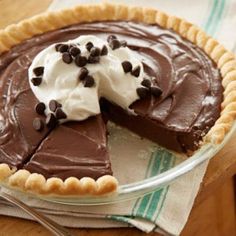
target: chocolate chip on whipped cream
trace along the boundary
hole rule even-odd
[[[136,90],[138,95],[140,98],[144,98],[148,96],[149,92],[149,90],[148,89],[144,87],[139,87],[141,88],[137,88],[137,90]]]
[[[71,48],[70,46],[69,52],[71,56],[75,57],[81,53],[81,51],[78,47],[72,46]]]
[[[51,100],[49,103],[49,109],[53,112],[55,112],[57,108],[62,106],[60,103],[55,100]]]
[[[99,63],[100,59],[100,57],[99,56],[95,56],[95,57],[90,55],[88,58],[88,63],[92,64],[97,63]]]
[[[57,108],[55,114],[56,119],[66,119],[67,117],[67,116],[64,111],[60,108]]]
[[[137,67],[134,67],[131,73],[133,76],[138,77],[139,77],[140,73],[140,68],[141,70],[140,66],[135,66]]]
[[[87,63],[88,61],[86,57],[84,56],[79,55],[77,56],[76,56],[75,60],[75,64],[79,67],[84,67]]]
[[[108,47],[107,49],[106,45],[103,45],[102,49],[101,50],[101,56],[104,56],[108,54]]]
[[[80,70],[78,77],[80,81],[83,81],[88,74],[89,73],[87,68],[86,67],[82,67]]]
[[[55,49],[58,53],[59,50],[59,47],[63,44],[60,43],[55,45]]]
[[[32,84],[35,86],[39,86],[42,82],[42,77],[33,77],[31,80]]]
[[[61,44],[58,48],[58,51],[62,53],[65,52],[67,52],[69,48],[69,45],[65,44]]]
[[[109,41],[109,45],[112,50],[115,50],[121,47],[121,44],[119,40],[115,39]]]
[[[44,72],[44,67],[42,66],[38,67],[37,67],[33,69],[33,73],[37,76],[42,76]]]
[[[85,45],[87,50],[90,51],[93,47],[94,46],[92,42],[89,42]]]
[[[143,85],[145,87],[150,88],[151,86],[151,81],[148,79],[143,79],[143,82],[142,80],[141,85]]]
[[[116,39],[118,38],[114,35],[109,35],[107,38],[107,42],[109,43],[111,41],[115,39]]]
[[[69,54],[71,53],[65,52],[62,54],[62,59],[64,63],[68,64],[72,63],[73,60],[71,55]]]
[[[121,40],[120,43],[122,47],[126,47],[127,45],[127,41],[125,40]]]
[[[91,48],[90,52],[90,56],[95,57],[99,56],[101,52],[100,48],[96,47],[92,47],[94,48]]]
[[[123,69],[125,73],[131,72],[132,70],[132,64],[128,61],[124,61],[120,64],[122,64]]]
[[[90,87],[94,86],[95,82],[93,77],[89,75],[87,75],[84,80],[84,87]]]
[[[58,123],[58,122],[54,114],[53,113],[49,113],[46,118],[45,124],[46,122],[47,127],[52,128],[54,128]]]

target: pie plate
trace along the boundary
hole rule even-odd
[[[145,177],[144,179],[134,182],[130,183],[126,183],[120,184],[116,192],[110,195],[94,197],[87,196],[81,197],[76,196],[74,197],[67,197],[52,195],[43,195],[24,192],[18,189],[13,188],[3,182],[1,183],[1,187],[5,188],[21,195],[36,198],[50,202],[69,205],[98,205],[111,204],[138,198],[158,190],[167,186],[171,183],[178,180],[182,176],[192,171],[200,165],[214,157],[224,146],[229,140],[235,131],[236,129],[236,125],[235,122],[231,130],[227,134],[221,144],[214,144],[208,143],[204,145],[191,156],[187,158],[181,158],[177,153],[171,154],[177,156],[178,162],[179,163],[163,172],[151,177]],[[166,153],[170,151],[165,150]]]
[[[178,117],[176,112],[173,112],[173,119],[168,120],[170,127],[182,127],[181,132],[167,129],[160,124],[154,126],[152,121],[154,114],[148,114],[148,124],[142,112],[148,107],[144,106],[144,110],[134,104],[134,112],[137,108],[136,116],[129,114],[121,109],[122,105],[117,106],[115,101],[113,105],[109,103],[109,99],[105,97],[105,101],[101,101],[102,111],[103,115],[111,121],[128,128],[134,131],[142,136],[161,144],[164,146],[173,150],[182,150],[189,155],[181,154],[173,152],[158,146],[145,139],[143,139],[127,130],[111,124],[108,128],[108,145],[107,144],[105,136],[98,137],[99,132],[98,127],[105,131],[104,127],[105,123],[99,123],[98,117],[94,120],[101,126],[91,126],[93,121],[89,120],[90,128],[92,127],[94,137],[87,134],[82,132],[80,128],[88,127],[84,124],[80,127],[77,122],[77,129],[72,125],[68,123],[68,127],[63,125],[58,129],[54,129],[59,122],[59,119],[75,117],[67,111],[66,105],[55,97],[51,97],[46,93],[37,100],[33,93],[37,93],[37,91],[25,90],[29,84],[25,82],[19,85],[18,73],[13,73],[15,64],[13,62],[4,72],[5,78],[10,79],[17,84],[11,87],[8,83],[4,84],[7,88],[13,88],[13,90],[9,90],[10,98],[8,104],[13,105],[14,113],[8,111],[12,109],[5,109],[4,117],[6,121],[11,120],[11,115],[19,117],[20,122],[15,118],[13,126],[17,129],[10,129],[9,133],[14,134],[10,140],[6,134],[2,143],[4,147],[1,152],[3,156],[0,165],[0,182],[3,187],[20,192],[26,195],[31,196],[45,200],[64,204],[81,205],[86,205],[109,204],[136,198],[140,197],[164,187],[165,187],[186,173],[190,172],[202,163],[207,161],[215,155],[225,144],[235,130],[235,122],[236,98],[235,94],[236,88],[235,80],[236,76],[235,64],[236,66],[235,56],[227,50],[215,40],[208,36],[199,28],[177,17],[169,16],[156,10],[139,8],[130,8],[126,6],[104,5],[85,7],[81,6],[56,13],[47,13],[8,27],[0,33],[0,52],[5,53],[6,64],[9,55],[14,56],[9,50],[17,44],[15,53],[20,55],[20,52],[16,53],[18,49],[25,49],[19,43],[25,41],[26,45],[37,42],[39,34],[45,33],[46,36],[42,35],[41,40],[47,39],[48,35],[54,36],[62,34],[66,40],[65,31],[72,32],[76,27],[89,29],[96,25],[96,32],[100,26],[101,28],[108,27],[106,32],[110,30],[111,24],[122,27],[124,21],[129,21],[131,26],[136,28],[136,33],[138,28],[143,36],[143,30],[142,26],[135,22],[141,22],[143,25],[148,23],[147,30],[149,33],[149,27],[162,32],[164,26],[165,34],[172,35],[171,30],[175,31],[179,34],[177,42],[188,38],[191,49],[196,48],[197,52],[202,55],[201,48],[210,57],[202,56],[208,61],[202,60],[203,67],[187,67],[192,77],[193,78],[197,75],[192,72],[205,69],[205,65],[214,68],[209,70],[215,72],[217,84],[212,80],[208,83],[211,85],[208,89],[207,83],[202,85],[198,80],[194,79],[184,79],[184,83],[182,82],[184,77],[177,83],[176,89],[178,89],[179,99],[175,104],[180,104],[181,109],[174,111],[180,111]],[[54,54],[58,57],[61,64],[59,68],[67,67],[74,60],[75,64],[71,64],[75,70],[76,76],[72,77],[77,84],[77,67],[81,67],[87,64],[102,63],[99,58],[95,58],[94,49],[91,53],[86,46],[86,53],[90,53],[88,59],[84,56],[79,55],[82,51],[77,49],[77,54],[72,53],[72,48],[76,49],[77,45],[82,46],[83,41],[66,45],[60,43],[46,49],[47,54],[52,48]],[[118,64],[123,75],[118,78],[123,78],[124,72],[133,79],[123,81],[127,82],[136,81],[133,77],[141,76],[142,81],[137,89],[133,90],[135,97],[144,98],[147,94],[150,101],[157,101],[157,96],[167,96],[167,108],[170,100],[169,83],[167,83],[166,92],[157,86],[151,85],[143,87],[143,82],[145,82],[145,77],[140,75],[140,70],[141,66],[136,66],[137,68],[132,70],[132,63],[129,75],[127,68],[124,68],[123,62]],[[44,83],[46,80],[47,70],[50,71],[53,67],[55,71],[59,71],[52,66],[47,67],[47,63],[43,64],[39,63],[34,58],[30,68],[27,60],[20,60],[20,68],[17,63],[16,67],[23,73],[28,71],[23,69],[28,68],[30,83],[33,88],[39,86],[42,81],[42,77],[33,77],[34,75],[39,76],[44,76]],[[86,80],[80,76],[79,79],[79,89],[88,91],[85,96],[90,95],[97,89],[104,91],[103,89],[109,86],[102,88],[103,82],[99,83],[95,83],[94,78],[88,75],[88,68],[87,71]],[[35,118],[35,111],[31,109],[28,111],[27,109],[34,106],[39,100],[43,105],[48,104],[51,112],[46,118],[45,123],[48,129],[42,129],[44,122],[38,117]],[[102,51],[106,43],[108,48],[112,52],[117,49],[115,42],[120,46],[118,48],[130,51],[125,40],[120,41],[114,36],[110,35],[107,39],[107,43],[102,41],[101,50]],[[193,132],[189,132],[189,124],[192,124],[193,120],[197,121],[195,115],[197,114],[195,108],[201,110],[204,116],[198,116],[203,118],[200,123],[205,128],[203,129],[199,126],[192,126]],[[74,163],[69,160],[71,157],[79,156],[85,158],[80,162],[81,169],[78,169]],[[167,53],[170,58],[175,58],[184,55],[182,48],[178,53],[174,50],[169,51],[170,55]],[[206,96],[205,92],[212,86],[213,93],[219,94],[216,100],[211,98],[215,96]],[[66,163],[61,162],[61,158],[69,162],[70,171],[76,169],[76,173],[72,171],[68,176],[63,176],[64,172],[69,170]],[[60,80],[56,79],[55,80],[64,90],[63,82],[67,75],[60,74]],[[14,89],[19,90],[22,89],[23,93],[16,99],[12,96]],[[165,71],[171,71],[169,66],[161,75],[162,81],[168,82]],[[9,160],[8,154],[13,158],[22,157],[17,162],[12,164]],[[167,45],[176,44],[176,40],[170,40],[168,35],[166,42]],[[161,60],[162,64],[158,64],[157,68],[165,68],[165,62],[170,60]],[[96,151],[106,143],[106,150],[100,153]],[[194,101],[198,101],[197,105],[193,107],[190,97],[193,97]],[[104,54],[101,51],[101,56],[108,58],[109,53],[107,52]],[[220,72],[222,76],[222,87],[218,78]],[[56,111],[60,111],[64,116],[57,117]],[[21,124],[27,125],[21,129],[18,129],[18,123]],[[104,159],[108,151],[111,158],[110,159]],[[30,125],[32,120],[41,126]],[[22,102],[24,110],[16,104]],[[92,173],[83,173],[84,169],[91,171]],[[95,96],[96,105],[98,103],[98,96]],[[37,116],[44,112],[40,112],[36,109]],[[117,88],[123,87],[127,90],[127,86],[118,86],[117,84]],[[220,107],[220,100],[222,94],[223,100]],[[205,110],[210,111],[214,112],[205,114]],[[68,139],[64,140],[64,135],[68,135]],[[125,94],[122,89],[118,94]],[[110,169],[110,160],[111,159],[112,165],[112,170]],[[181,59],[185,65],[188,61]],[[104,65],[102,68],[113,68]],[[191,90],[195,85],[194,94]],[[50,100],[41,101],[46,97]],[[40,49],[35,46],[35,52]],[[113,75],[107,77],[103,76],[103,78],[111,78]],[[188,131],[187,135],[180,133]],[[17,150],[22,148],[22,154]],[[86,155],[80,152],[86,150]],[[92,155],[97,161],[92,161]],[[84,159],[88,158],[90,159],[85,163]],[[40,171],[36,168],[42,168],[44,171]],[[55,167],[60,171],[55,173]],[[194,64],[201,63],[193,60]],[[72,36],[68,33],[68,40]],[[13,77],[11,79],[9,72],[11,72]],[[177,133],[184,136],[175,136]],[[160,49],[164,50],[162,43]],[[50,78],[57,78],[57,76],[51,76]],[[103,18],[103,13],[106,13],[105,18]],[[161,43],[163,38],[158,38]],[[45,42],[52,43],[49,39]],[[90,96],[86,101],[91,101]],[[127,125],[128,120],[132,125]],[[38,53],[36,57],[43,55]],[[102,155],[102,161],[98,160]],[[41,73],[37,72],[40,67]],[[40,132],[36,133],[33,128]],[[177,61],[176,64],[183,65]],[[64,145],[57,145],[61,143],[62,141]],[[83,45],[88,44],[87,40]],[[128,95],[123,99],[127,100]],[[54,101],[53,106],[49,105]],[[114,16],[110,12],[115,12]],[[50,22],[50,24],[45,24],[45,22]],[[204,96],[204,100],[201,100],[202,96]],[[107,132],[102,132],[104,136]],[[48,135],[45,139],[43,135]],[[30,137],[27,141],[25,137]],[[9,142],[9,146],[4,144]],[[189,152],[195,151],[191,155]],[[52,159],[56,156],[60,158]],[[85,167],[89,163],[89,168]],[[143,51],[144,46],[140,47]],[[82,23],[84,21],[91,23]],[[150,35],[151,38],[156,35]],[[204,75],[203,78],[209,78]],[[75,114],[81,114],[79,111]],[[64,53],[61,57],[60,53]],[[179,76],[183,75],[179,72]],[[186,111],[190,111],[190,115]],[[42,162],[40,158],[44,158]],[[210,62],[209,58],[213,59]],[[103,23],[96,23],[105,21]],[[163,53],[161,51],[158,55]],[[25,54],[28,56],[32,54]],[[203,139],[201,143],[198,142]],[[200,146],[196,152],[195,150]],[[96,171],[98,169],[103,171]],[[55,94],[52,92],[50,95]],[[147,33],[147,39],[149,34]],[[183,101],[187,101],[185,104]],[[84,13],[85,19],[83,18]]]

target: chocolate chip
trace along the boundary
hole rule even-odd
[[[103,56],[108,54],[108,49],[105,45],[102,47],[101,54]]]
[[[66,119],[67,117],[67,116],[63,111],[61,108],[57,108],[55,114],[55,115],[57,119]]]
[[[36,103],[35,110],[39,115],[43,115],[46,108],[45,104],[43,102],[39,102],[37,105]]]
[[[77,55],[79,56],[76,56],[75,60],[75,64],[80,67],[82,67],[86,65],[87,63],[87,58],[83,56]]]
[[[151,81],[149,79],[145,79],[141,82],[141,86],[142,85],[145,87],[150,88],[151,86]]]
[[[76,47],[72,46],[69,50],[69,53],[74,57],[75,57],[81,53],[80,49]]]
[[[41,131],[42,130],[44,126],[43,121],[39,118],[35,118],[33,121],[33,128],[38,131]]]
[[[92,76],[88,75],[87,77],[86,75],[84,82],[85,80],[84,84],[84,87],[92,87],[95,83],[94,78]]]
[[[56,44],[55,47],[56,51],[59,51],[59,47],[63,44]]]
[[[153,88],[152,86],[150,90],[152,95],[156,97],[157,97],[161,96],[162,92],[161,88],[160,88],[157,86],[153,86]]]
[[[126,47],[127,45],[127,41],[125,40],[121,40],[120,43],[122,47]]]
[[[93,48],[93,46],[94,46],[92,42],[88,42],[85,46],[88,51],[92,50],[90,49]]]
[[[107,41],[108,43],[113,40],[118,38],[114,35],[109,35],[107,39]]]
[[[44,71],[44,67],[40,66],[42,67],[37,67],[33,69],[33,73],[37,76],[39,76],[43,75]]]
[[[64,63],[69,64],[73,61],[72,57],[68,52],[64,52],[62,55],[62,59]]]
[[[100,61],[100,57],[98,56],[94,57],[90,55],[88,59],[88,63],[94,64],[92,63],[98,63]]]
[[[138,88],[137,87],[136,91],[138,95],[140,98],[144,98],[147,97],[147,96],[149,92],[150,91],[146,88],[142,87]]]
[[[49,109],[53,112],[55,112],[57,108],[63,106],[55,100],[51,100],[49,103]]]
[[[109,40],[109,45],[112,49],[113,50],[120,48],[121,45],[119,40],[115,39],[110,41]]]
[[[59,52],[64,53],[62,52],[67,52],[69,48],[69,46],[65,44],[61,44],[61,45],[58,49]]]
[[[132,64],[128,61],[124,61],[120,64],[122,64],[123,69],[125,73],[127,73],[131,71],[132,71]]]
[[[88,68],[83,67],[80,69],[79,76],[78,77],[80,81],[83,81],[88,74],[89,73],[87,69]]]
[[[53,115],[55,114],[49,113],[46,118],[46,122],[45,120],[46,125],[50,128],[54,128],[57,124],[57,120],[55,116]]]
[[[136,77],[138,77],[140,73],[140,68],[141,70],[140,66],[136,66],[132,71],[131,74]]]
[[[90,51],[90,55],[94,57],[99,56],[101,52],[100,48],[97,47],[93,47]]]
[[[31,79],[32,84],[35,86],[39,86],[42,82],[42,78],[40,77],[35,77]]]

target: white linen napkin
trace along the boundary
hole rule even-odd
[[[207,167],[208,162],[206,162],[183,176],[170,185],[141,198],[111,205],[97,206],[74,206],[62,205],[47,202],[11,192],[24,201],[29,205],[34,207],[62,225],[70,227],[103,228],[133,226],[148,233],[153,230],[167,234],[174,235],[180,234],[187,220]],[[145,178],[145,176],[152,176],[167,170],[180,162],[181,158],[172,153],[157,147],[147,140],[142,140],[128,131],[111,126],[111,136],[108,144],[112,146],[111,153],[112,164],[115,174],[121,183],[133,182]],[[236,31],[233,29],[236,22],[236,0],[206,0],[193,1],[183,0],[155,0],[125,1],[120,0],[111,2],[145,6],[158,8],[168,13],[182,17],[202,27],[210,34],[219,40],[230,50],[236,49]],[[76,5],[77,4],[98,3],[98,0],[89,1],[81,0],[54,0],[48,10],[56,10]],[[0,203],[0,214],[29,219],[32,219],[20,210],[1,200]],[[129,141],[129,152],[126,148],[127,138]],[[131,165],[134,159],[129,157],[135,157],[135,166]],[[122,165],[124,159],[126,166]],[[128,174],[132,172],[132,177]],[[146,146],[150,147],[147,151]],[[120,153],[118,157],[116,153]],[[115,135],[112,135],[113,130]]]

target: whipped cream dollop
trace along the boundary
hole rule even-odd
[[[79,79],[81,68],[73,61],[68,64],[63,61],[61,52],[55,50],[55,44],[48,47],[41,51],[34,59],[28,71],[30,85],[33,92],[39,101],[44,103],[46,107],[45,112],[46,115],[50,113],[49,104],[51,100],[55,100],[60,103],[63,111],[67,116],[64,120],[83,120],[89,117],[100,113],[99,99],[103,97],[124,109],[129,110],[130,105],[139,98],[136,89],[142,87],[141,83],[146,76],[143,68],[142,57],[136,52],[124,46],[115,49],[112,49],[108,42],[102,39],[92,35],[85,35],[63,43],[66,45],[73,45],[79,48],[81,56],[88,58],[90,53],[86,46],[89,41],[96,47],[101,48],[105,45],[108,50],[106,55],[99,57],[99,62],[95,63],[87,63],[84,67],[88,70],[89,76],[93,77],[94,81],[93,85],[89,87],[84,86],[84,82]],[[135,76],[128,72],[126,74],[121,63],[128,60],[132,65],[132,68],[140,67],[139,74]],[[43,67],[43,73],[40,84],[36,86],[31,80],[36,77],[34,69],[39,67]]]

